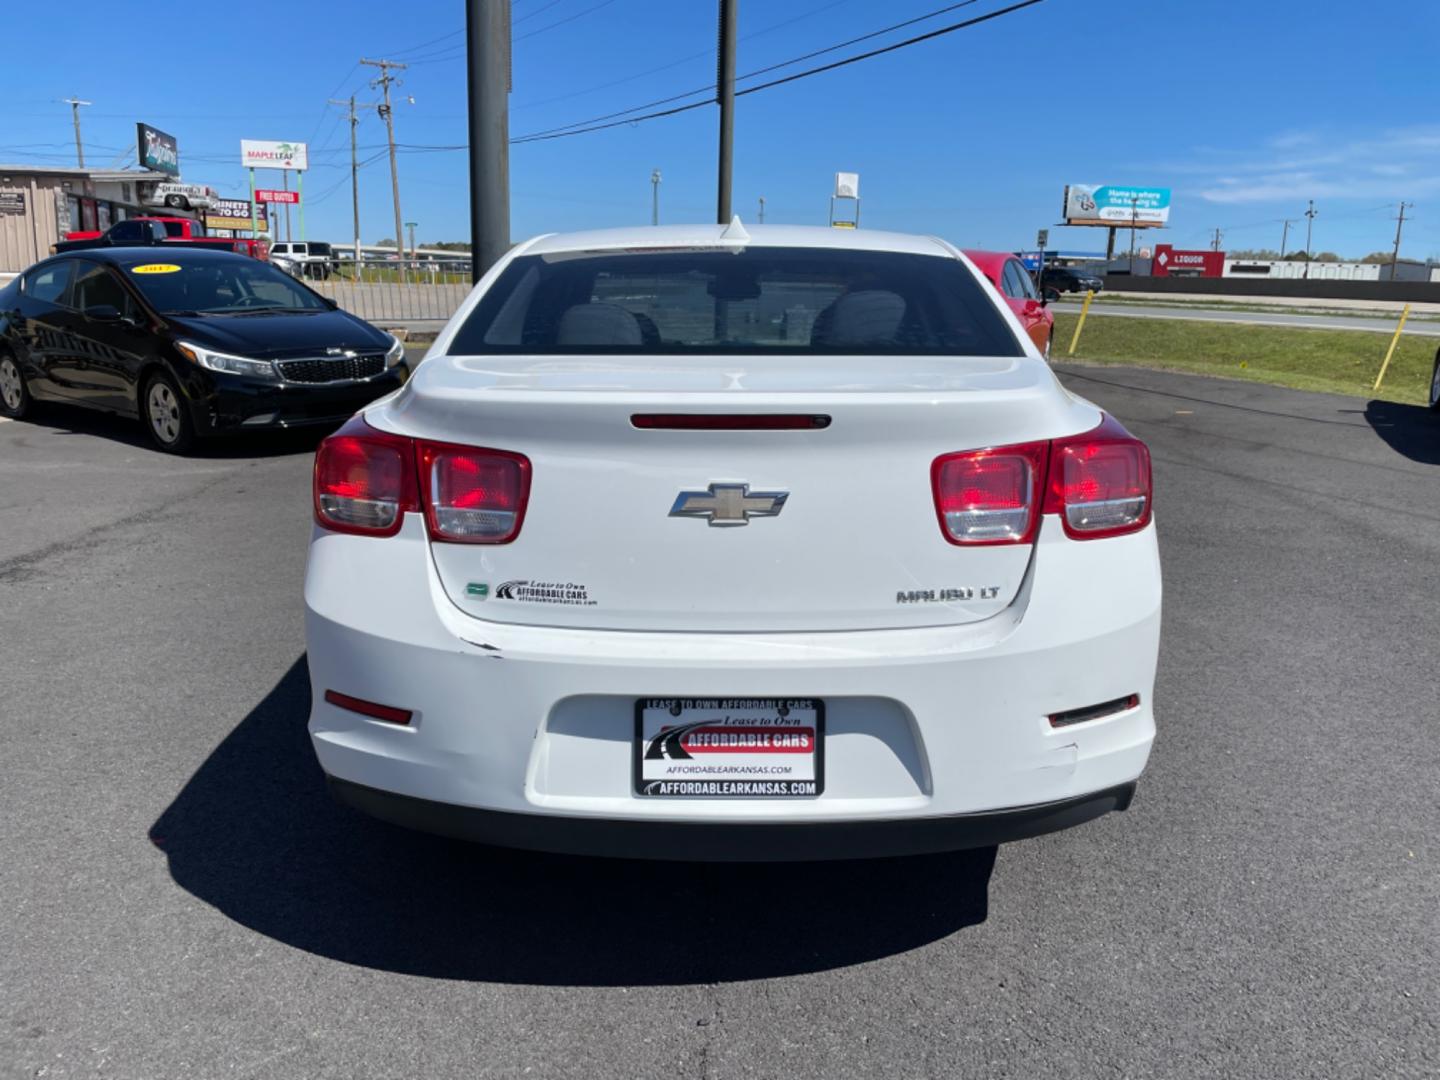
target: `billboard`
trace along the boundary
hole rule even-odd
[[[137,154],[140,164],[145,168],[165,173],[172,176],[179,176],[180,172],[177,141],[173,136],[142,123],[137,123]]]
[[[1167,225],[1171,202],[1170,188],[1116,186],[1112,185],[1067,185],[1064,192],[1063,219],[1067,225],[1127,227],[1161,227]]]
[[[242,166],[249,168],[266,168],[299,171],[308,170],[308,146],[304,143],[299,143],[251,140],[241,140]]]
[[[215,199],[212,205],[204,214],[204,222],[207,229],[213,229],[239,231],[249,231],[251,227],[251,202],[247,199]],[[258,215],[257,221],[259,231],[268,231],[268,224],[266,207],[262,205],[257,207]]]

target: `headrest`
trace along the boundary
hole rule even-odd
[[[894,341],[906,309],[905,300],[898,294],[883,290],[862,290],[841,295],[817,317],[811,336],[811,345],[842,346],[885,343]]]
[[[643,343],[640,327],[634,316],[625,309],[616,305],[600,303],[574,305],[567,309],[560,318],[556,332],[556,345],[593,346],[639,346]]]

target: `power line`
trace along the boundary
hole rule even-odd
[[[989,21],[1038,4],[1045,0],[1021,0],[1004,8],[965,20],[895,43],[741,90],[736,91],[736,97],[744,96],[827,72],[917,44]],[[514,144],[551,140],[675,115],[714,104],[705,100],[637,116],[577,127],[571,126],[569,130],[558,129],[521,136],[511,140]],[[970,4],[976,0],[964,0]]]
[[[979,0],[962,0],[919,16],[774,64],[738,76],[736,81],[740,82],[866,41],[977,3]],[[714,84],[708,85],[626,109],[532,133],[519,137],[526,140],[563,131],[569,128],[587,126],[685,99],[699,94],[714,95]],[[705,101],[699,102],[696,106],[709,104],[711,99],[707,97]],[[674,115],[670,111],[656,115]]]
[[[512,112],[522,109],[534,108],[582,96],[600,90],[607,89],[684,65],[693,61],[715,55],[715,49],[711,48],[679,59],[666,64],[629,75],[622,78],[553,97],[521,103],[512,107]],[[739,40],[743,42],[749,41],[848,3],[855,0],[830,0],[830,2],[779,22],[742,36]],[[694,92],[708,92],[714,88],[708,86]]]

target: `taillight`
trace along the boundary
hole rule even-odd
[[[419,450],[421,486],[432,539],[464,543],[506,543],[519,533],[528,497],[531,464],[524,456],[508,452],[420,441]]]
[[[1040,497],[1048,444],[1041,442],[950,454],[936,459],[932,466],[932,486],[943,535],[953,544],[969,546],[1026,543],[1032,542],[1038,525]]]
[[[1125,534],[1143,529],[1151,520],[1152,506],[1151,462],[1147,447],[1106,414],[1099,426],[1089,432],[1053,442],[1044,511],[1059,514],[1067,534],[1074,539],[1091,539]]]
[[[357,416],[333,435],[323,441],[317,451],[314,472],[314,512],[318,524],[338,532],[375,536],[390,536],[399,531],[406,511],[418,510],[413,440],[378,431]]]
[[[1099,425],[1090,431],[1069,438],[942,455],[932,463],[932,485],[942,533],[954,545],[1028,544],[1034,541],[1042,514],[1058,514],[1068,537],[1085,540],[1121,535],[1143,529],[1151,521],[1152,503],[1151,462],[1147,447],[1106,414]]]
[[[522,455],[503,451],[423,441],[378,431],[358,416],[320,444],[316,457],[314,479],[314,510],[317,523],[334,531],[374,536],[392,536],[400,530],[405,512],[424,510],[431,540],[464,543],[508,543],[518,535],[527,505],[530,482],[530,461]]]

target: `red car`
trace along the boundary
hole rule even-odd
[[[1048,358],[1053,334],[1054,318],[1045,301],[1038,295],[1032,277],[1017,257],[1008,253],[966,249],[964,253],[1000,292],[1039,350]]]

